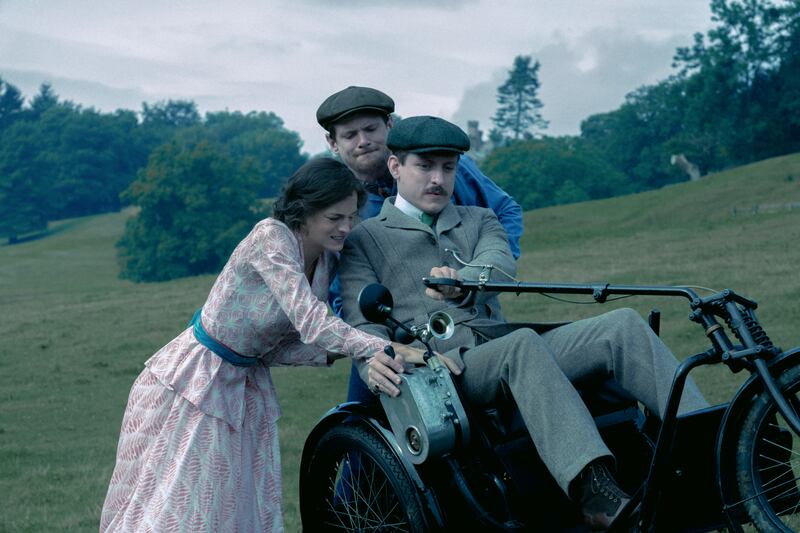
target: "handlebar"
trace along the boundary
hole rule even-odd
[[[702,301],[692,288],[677,286],[654,286],[614,285],[606,283],[591,284],[569,284],[549,283],[478,281],[457,280],[450,278],[423,278],[423,284],[435,290],[441,286],[454,286],[466,291],[510,292],[518,294],[523,293],[580,294],[590,295],[599,303],[605,302],[610,295],[624,295],[679,296],[684,297],[694,303]]]

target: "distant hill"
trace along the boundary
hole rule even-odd
[[[50,236],[15,245],[0,245],[0,338],[4,339],[0,367],[0,466],[0,531],[95,531],[113,462],[120,423],[130,385],[150,355],[180,331],[203,300],[215,278],[207,276],[140,285],[118,279],[114,244],[122,233],[127,212],[53,222]],[[527,212],[518,277],[527,281],[606,282],[652,284],[693,284],[716,288],[731,287],[759,301],[759,316],[775,343],[786,348],[800,343],[800,158],[799,154],[764,161],[648,193]],[[284,412],[279,424],[281,430],[287,531],[299,531],[297,480],[300,453],[307,433],[324,411],[344,398],[349,367],[345,361],[329,369],[276,369],[273,373]],[[634,306],[644,314],[656,304],[663,312],[663,337],[681,357],[707,348],[702,330],[685,319],[689,308],[684,300],[630,299],[604,306],[565,304],[534,295],[503,297],[508,318],[536,321],[574,319],[624,305]],[[739,380],[722,369],[701,369],[696,375],[702,389],[714,403],[726,400]]]

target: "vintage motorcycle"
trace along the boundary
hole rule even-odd
[[[455,285],[466,291],[590,295],[600,304],[611,297],[643,295],[688,298],[691,320],[702,327],[712,346],[687,358],[677,368],[663,421],[642,409],[613,379],[576,384],[607,444],[617,459],[617,480],[633,499],[611,529],[618,531],[658,532],[727,530],[790,531],[800,530],[800,492],[797,481],[800,469],[794,465],[800,451],[800,348],[783,351],[774,345],[756,319],[756,302],[727,289],[701,298],[691,287],[669,286],[588,285],[481,281],[425,279],[427,286]],[[577,507],[563,494],[544,467],[510,397],[491,409],[470,407],[459,394],[457,383],[428,348],[428,362],[402,375],[401,394],[395,399],[382,394],[380,407],[347,402],[331,409],[312,430],[304,446],[300,476],[300,508],[304,531],[424,531],[459,530],[585,532]],[[729,402],[677,417],[678,404],[689,372],[701,365],[724,364],[733,372],[748,370],[751,374]],[[385,286],[371,285],[362,289],[358,304],[368,321],[394,324],[397,340],[448,338],[454,326],[447,313],[435,313],[426,324],[402,324],[391,317],[393,298]],[[650,325],[658,333],[659,315],[651,312]]]

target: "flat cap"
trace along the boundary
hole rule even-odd
[[[391,128],[387,141],[387,145],[390,150],[397,150],[417,153],[421,152],[444,151],[462,153],[468,151],[470,146],[470,140],[466,133],[459,127],[441,118],[430,116],[416,116],[402,119]]]
[[[394,101],[386,94],[378,90],[368,87],[350,86],[325,99],[318,109],[316,115],[318,123],[324,128],[350,114],[361,111],[375,111],[382,114],[388,115],[394,112],[395,106]]]

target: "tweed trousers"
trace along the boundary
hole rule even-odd
[[[594,317],[570,323],[539,335],[531,329],[523,328],[464,351],[453,350],[447,353],[459,361],[464,369],[460,379],[462,390],[471,404],[480,406],[493,404],[505,391],[510,392],[518,406],[524,422],[542,460],[561,488],[568,494],[570,483],[588,463],[595,459],[612,455],[602,439],[589,412],[572,383],[594,376],[613,376],[619,384],[651,411],[662,417],[678,362],[666,346],[634,310],[620,309]],[[687,384],[680,403],[679,414],[709,406],[691,379]]]

